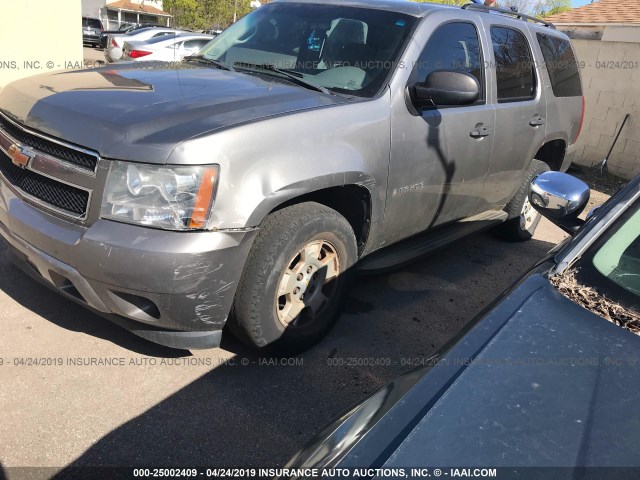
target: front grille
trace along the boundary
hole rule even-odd
[[[0,170],[8,182],[20,189],[27,194],[32,196],[52,206],[70,213],[77,216],[82,216],[86,214],[89,197],[89,192],[57,181],[29,170],[18,167],[11,160],[4,152],[0,151]]]
[[[0,117],[0,128],[3,129],[17,141],[22,144],[32,147],[37,150],[91,171],[95,171],[97,160],[97,156],[70,148],[42,138],[38,136],[25,131],[1,116]]]

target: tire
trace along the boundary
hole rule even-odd
[[[532,180],[540,174],[550,170],[548,165],[540,160],[534,159],[531,164],[523,181],[519,189],[511,200],[503,210],[508,214],[508,219],[504,223],[497,227],[496,232],[505,240],[514,242],[525,241],[531,239],[542,216],[533,209],[528,199],[529,186]]]
[[[345,218],[336,211],[317,203],[307,202],[282,209],[267,216],[263,222],[249,254],[236,294],[229,322],[230,329],[241,341],[256,349],[278,355],[297,354],[311,347],[326,335],[337,319],[343,299],[350,285],[357,256],[356,239],[352,228]]]

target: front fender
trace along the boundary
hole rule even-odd
[[[389,159],[390,136],[389,95],[384,95],[376,99],[351,103],[270,118],[187,141],[175,149],[168,163],[215,163],[220,165],[220,177],[216,199],[209,226],[213,229],[239,229],[256,227],[269,212],[283,203],[321,189],[352,184],[363,186],[370,192],[372,204],[372,227],[381,222],[384,206]]]
[[[266,216],[272,211],[281,205],[285,203],[308,194],[333,187],[338,187],[348,185],[357,185],[368,189],[373,204],[376,184],[376,179],[363,172],[350,171],[324,175],[302,180],[286,186],[264,197],[262,201],[257,205],[249,217],[248,222],[249,225],[259,225]],[[374,209],[372,205],[372,216],[382,211],[382,205],[378,204]],[[374,220],[372,217],[372,224]]]

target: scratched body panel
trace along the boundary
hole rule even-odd
[[[35,76],[7,85],[0,93],[0,161],[9,160],[0,177],[0,233],[29,270],[54,289],[102,313],[138,322],[148,327],[179,332],[216,332],[198,346],[217,346],[251,246],[265,217],[277,208],[324,191],[334,195],[343,185],[359,192],[357,209],[364,211],[358,252],[361,257],[435,226],[467,218],[487,210],[503,208],[519,186],[532,155],[545,141],[573,139],[579,115],[578,96],[562,102],[562,114],[540,93],[534,106],[552,111],[554,118],[528,143],[525,133],[513,140],[512,146],[528,145],[514,166],[508,154],[496,158],[494,136],[478,139],[469,134],[480,122],[492,127],[497,124],[495,76],[490,67],[492,43],[483,26],[488,16],[524,31],[533,44],[536,31],[544,28],[508,17],[436,5],[386,0],[328,0],[322,5],[391,11],[396,28],[407,26],[404,46],[399,44],[393,66],[376,91],[359,96],[348,91],[320,91],[280,79],[194,64],[179,67],[145,68],[129,64]],[[219,177],[211,214],[202,231],[171,231],[101,219],[103,193],[114,161],[167,165],[219,165]],[[486,55],[484,103],[416,112],[408,99],[417,79],[414,67],[437,26],[462,19],[479,30],[479,43]],[[7,179],[7,168],[19,169],[13,175],[44,176],[89,194],[84,214],[72,218],[36,202]],[[67,157],[86,154],[95,159],[95,168],[83,169]],[[550,85],[546,72],[539,70],[541,92]],[[283,1],[268,8],[280,8],[287,3],[311,3],[315,0]],[[176,344],[189,347],[193,338],[186,336]],[[175,347],[174,337],[167,334],[169,340],[153,339]],[[43,143],[49,142],[48,151],[37,151]],[[539,47],[533,48],[534,57],[540,58]]]

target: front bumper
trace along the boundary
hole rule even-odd
[[[228,316],[239,279],[256,231],[212,232],[173,232],[101,220],[87,228],[53,216],[24,201],[2,180],[0,184],[0,235],[10,247],[14,260],[30,274],[52,288],[145,338],[175,348],[208,348],[218,346],[222,329]]]

